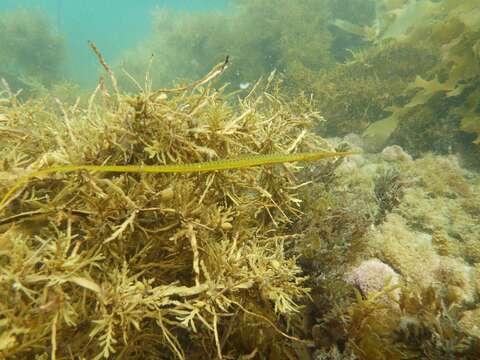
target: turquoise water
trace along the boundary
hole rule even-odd
[[[223,9],[227,6],[229,0],[143,0],[139,1],[125,0],[83,0],[79,1],[57,0],[1,0],[0,5],[0,13],[20,8],[27,9],[41,10],[49,16],[60,33],[65,36],[68,50],[67,73],[73,80],[82,84],[93,84],[97,78],[97,62],[87,45],[87,41],[94,41],[107,59],[113,59],[120,55],[124,50],[134,46],[140,40],[148,36],[151,25],[151,11],[156,7],[171,9],[180,12],[196,12]]]

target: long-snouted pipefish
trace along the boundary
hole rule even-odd
[[[49,167],[35,171],[20,178],[17,184],[8,190],[0,202],[0,208],[7,202],[14,192],[31,179],[31,178],[52,173],[63,173],[84,170],[94,172],[136,173],[194,173],[246,168],[250,167],[295,162],[313,161],[325,158],[349,156],[355,154],[352,152],[339,152],[318,151],[314,152],[309,152],[286,154],[277,154],[255,155],[240,157],[232,159],[225,159],[213,161],[181,164],[153,165],[66,165]]]

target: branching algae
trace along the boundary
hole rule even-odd
[[[132,79],[141,90],[135,97],[121,92],[112,70],[92,44],[111,81],[110,87],[102,80],[85,105],[31,99],[22,103],[8,90],[0,103],[0,155],[0,192],[3,196],[0,226],[0,356],[6,358],[77,358],[180,359],[231,358],[248,357],[292,359],[306,350],[307,342],[301,339],[301,304],[309,292],[296,257],[285,251],[304,236],[292,230],[292,222],[302,216],[299,193],[309,183],[299,181],[297,175],[301,168],[291,163],[347,155],[334,152],[325,141],[310,131],[319,114],[310,110],[308,99],[285,99],[279,95],[273,77],[256,85],[248,96],[233,105],[225,100],[224,88],[214,89],[213,82],[226,68],[227,62],[220,64],[202,79],[191,85],[153,91],[148,73],[143,85]],[[300,103],[305,112],[291,111],[298,108]]]

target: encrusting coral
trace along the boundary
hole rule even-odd
[[[189,358],[229,358],[241,356],[268,358],[294,358],[307,344],[298,338],[301,302],[308,294],[305,278],[294,254],[286,250],[303,235],[292,230],[292,221],[301,215],[299,192],[309,184],[298,180],[299,167],[290,163],[270,166],[181,174],[116,173],[81,171],[66,173],[34,173],[37,169],[75,165],[135,165],[142,166],[199,163],[248,155],[287,154],[332,149],[327,142],[310,132],[313,120],[318,117],[307,98],[285,101],[280,95],[273,77],[257,84],[248,95],[234,106],[224,100],[228,97],[223,88],[215,89],[212,83],[226,68],[227,63],[220,64],[204,78],[190,85],[153,91],[148,73],[143,86],[132,78],[139,90],[137,96],[122,93],[112,71],[96,48],[92,45],[111,81],[109,86],[102,80],[85,105],[57,102],[55,111],[42,98],[22,102],[7,90],[1,99],[0,192],[4,196],[21,176],[34,174],[6,198],[0,210],[0,353],[3,358],[30,358],[47,354],[53,360],[73,355],[84,358]]]
[[[354,285],[359,288],[364,296],[368,296],[369,294],[383,290],[387,285],[396,286],[399,284],[399,276],[391,267],[377,259],[372,259],[363,262],[348,273],[345,279],[347,283]],[[397,291],[396,297],[399,297]]]
[[[457,156],[441,156],[429,154],[415,161],[398,146],[375,155],[361,154],[347,158],[337,167],[333,176],[318,179],[310,191],[313,195],[303,204],[306,242],[301,244],[302,264],[311,277],[308,283],[311,288],[312,300],[305,309],[305,326],[317,348],[316,359],[394,359],[415,358],[440,359],[477,359],[480,348],[480,339],[475,321],[478,317],[480,287],[479,228],[480,181],[477,173],[463,169]],[[355,143],[359,140],[349,135],[346,139]]]

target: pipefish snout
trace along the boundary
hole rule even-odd
[[[354,152],[336,152],[318,151],[316,152],[309,152],[286,154],[277,154],[255,155],[205,162],[181,164],[153,165],[69,165],[49,167],[39,170],[20,178],[18,182],[11,188],[7,192],[3,197],[0,203],[0,209],[9,200],[13,193],[32,178],[52,173],[64,173],[83,170],[93,172],[97,171],[102,172],[127,173],[196,173],[236,169],[293,162],[300,162],[320,160],[326,158],[351,156]]]

